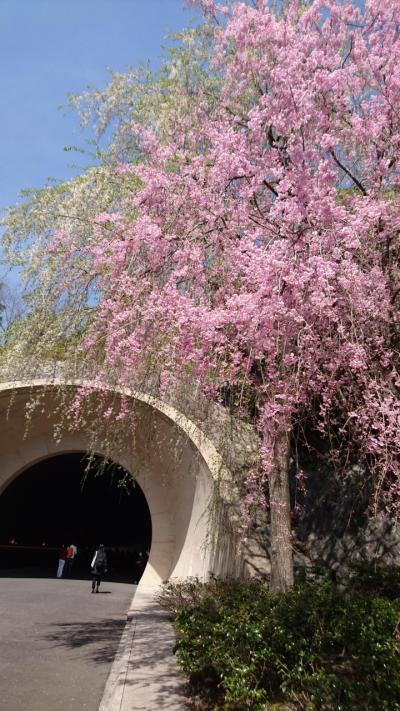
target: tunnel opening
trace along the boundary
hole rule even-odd
[[[74,544],[78,551],[69,574],[70,578],[86,579],[90,578],[90,565],[94,552],[101,542],[106,547],[108,562],[107,579],[122,582],[137,583],[144,571],[150,550],[152,533],[150,511],[145,497],[140,487],[126,470],[110,461],[105,463],[99,458],[93,458],[88,469],[88,456],[84,451],[53,456],[43,460],[26,469],[13,480],[0,496],[0,575],[24,577],[56,577],[60,546]]]

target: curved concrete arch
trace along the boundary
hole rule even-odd
[[[207,544],[209,529],[207,511],[215,479],[228,472],[215,446],[197,425],[171,405],[145,393],[111,388],[112,395],[129,397],[135,404],[137,423],[134,443],[127,440],[126,447],[121,449],[117,462],[134,475],[146,498],[151,515],[153,535],[149,561],[143,580],[143,584],[156,584],[165,579],[194,575],[205,578],[210,570],[217,574],[221,572],[233,572],[227,563],[228,551],[224,561],[215,566],[216,556]],[[62,453],[88,450],[90,445],[84,429],[73,433],[65,432],[59,445],[52,434],[56,418],[51,414],[56,404],[56,393],[60,387],[94,387],[86,380],[41,379],[0,383],[0,492],[25,469],[41,459]],[[41,393],[43,400],[39,412],[35,412],[27,434],[25,434],[25,408],[33,393]],[[238,556],[234,555],[232,565],[237,570]]]

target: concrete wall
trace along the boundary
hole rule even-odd
[[[215,574],[221,572],[215,567],[216,553],[206,544],[209,531],[208,505],[213,489],[213,479],[221,473],[223,463],[213,445],[195,425],[169,405],[141,393],[129,394],[135,402],[136,426],[134,438],[127,437],[126,446],[122,446],[116,462],[133,474],[145,495],[150,511],[153,535],[149,562],[142,580],[144,584],[152,585],[169,578],[197,575],[205,579],[212,565]],[[21,381],[0,384],[0,493],[23,471],[42,459],[62,453],[87,451],[90,447],[88,436],[84,430],[72,433],[64,433],[58,445],[53,434],[57,418],[54,413],[58,404],[56,392],[60,383],[37,380],[28,383]],[[26,406],[34,395],[41,394],[41,405],[35,410],[28,429],[26,429]],[[105,454],[98,446],[97,454]]]

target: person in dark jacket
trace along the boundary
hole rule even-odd
[[[58,554],[58,566],[56,576],[58,578],[62,578],[65,564],[67,556],[67,550],[64,544],[63,543],[60,547]]]
[[[105,549],[103,544],[100,544],[94,555],[91,565],[92,585],[91,593],[98,593],[102,577],[107,571],[107,557]]]

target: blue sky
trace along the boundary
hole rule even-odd
[[[40,187],[49,178],[68,179],[75,171],[68,165],[78,160],[75,154],[63,152],[66,145],[83,145],[84,141],[76,114],[65,110],[68,92],[81,92],[89,85],[104,86],[107,81],[107,66],[120,71],[148,60],[155,69],[159,64],[167,33],[194,24],[196,17],[194,12],[184,9],[182,0],[0,0],[0,90],[2,107],[0,113],[0,208],[16,203],[19,190],[25,187]]]

